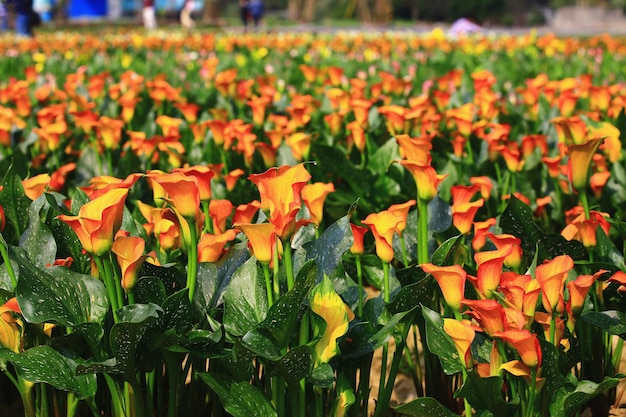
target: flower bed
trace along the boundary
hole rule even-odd
[[[590,405],[596,415],[604,415],[615,398],[626,323],[622,293],[626,280],[623,243],[626,175],[620,133],[626,122],[625,45],[605,35],[584,40],[546,36],[448,39],[438,30],[428,34],[205,34],[160,36],[129,32],[100,36],[48,35],[32,40],[1,39],[3,82],[0,86],[0,201],[1,389],[0,402],[15,408],[10,396],[20,394],[23,415],[190,416],[342,416],[389,415],[571,416]],[[411,376],[419,398],[407,404],[389,405],[397,373]],[[374,381],[370,374],[374,352],[382,370]]]

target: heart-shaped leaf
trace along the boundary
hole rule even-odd
[[[394,411],[404,416],[419,417],[458,417],[458,415],[454,413],[440,403],[436,399],[429,397],[422,397],[394,408]]]
[[[199,373],[200,378],[214,391],[216,392],[222,401],[224,409],[234,417],[275,417],[278,415],[269,401],[258,388],[247,382],[236,382],[231,378],[224,375],[220,375],[212,373]]]
[[[224,294],[224,315],[223,324],[227,332],[235,336],[242,336],[263,320],[267,314],[268,302],[266,289],[262,271],[255,258],[249,258],[233,275],[229,285]]]
[[[555,417],[569,417],[574,415],[580,411],[581,407],[593,398],[616,386],[620,380],[619,378],[605,377],[603,381],[599,383],[585,380],[579,381],[574,390],[569,389],[565,387],[561,387],[556,393],[549,406],[550,416]]]
[[[456,374],[463,371],[463,366],[460,359],[452,339],[443,329],[444,322],[442,316],[436,312],[422,305],[422,312],[425,320],[426,328],[426,339],[428,348],[431,352],[439,357],[443,371],[448,375]]]

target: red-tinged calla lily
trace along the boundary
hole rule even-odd
[[[383,262],[388,263],[392,261],[394,256],[394,253],[392,245],[393,238],[397,225],[403,220],[389,210],[385,210],[378,213],[371,213],[362,223],[369,226],[375,240],[376,254]]]
[[[266,110],[271,103],[270,97],[264,96],[254,97],[247,101],[247,103],[250,107],[252,111],[252,115],[253,123],[257,126],[262,126],[265,120]]]
[[[476,370],[481,377],[485,378],[493,376],[499,376],[503,359],[502,358],[498,351],[497,342],[493,340],[489,363],[476,363]]]
[[[271,169],[262,174],[250,175],[249,179],[257,185],[261,198],[262,207],[265,211],[269,211],[269,221],[275,227],[276,235],[282,239],[289,238],[295,230],[296,226],[295,218],[302,205],[301,198],[301,190],[311,177],[302,164],[291,167],[284,167]]]
[[[551,120],[556,129],[558,140],[560,143],[564,143],[568,145],[573,144],[581,144],[585,142],[587,131],[587,126],[585,122],[577,116],[572,116],[570,117],[557,117]]]
[[[50,178],[49,187],[53,190],[57,191],[61,191],[65,184],[66,178],[71,172],[75,170],[76,166],[76,163],[72,162],[62,166],[52,174]]]
[[[55,259],[53,263],[50,265],[51,264],[46,264],[47,267],[54,266],[59,266],[63,267],[70,268],[74,262],[74,260],[71,256],[66,258],[60,259]]]
[[[118,236],[113,243],[112,248],[112,252],[116,254],[118,263],[120,267],[122,276],[121,281],[122,288],[128,292],[134,287],[137,279],[137,274],[146,257],[144,254],[145,246],[145,242],[141,237],[133,236]]]
[[[465,282],[467,278],[467,273],[460,265],[444,266],[439,266],[429,263],[425,263],[420,266],[423,271],[433,276],[437,282],[441,290],[446,303],[455,311],[460,311],[461,302],[464,298]]]
[[[251,224],[240,224],[238,223],[233,226],[234,228],[242,231],[246,236],[248,240],[248,245],[252,253],[257,259],[259,262],[269,264],[273,259],[273,255],[276,245],[276,234],[273,225],[269,223]]]
[[[615,283],[619,284],[618,291],[622,292],[626,291],[626,272],[620,271],[616,271],[612,276],[607,279],[607,283]]]
[[[194,103],[175,103],[174,105],[180,112],[188,123],[195,123],[198,119],[198,113],[201,107]]]
[[[161,218],[154,223],[154,233],[158,240],[160,249],[164,252],[168,252],[177,249],[181,248],[181,230],[178,222],[167,218]]]
[[[466,369],[471,369],[473,366],[473,361],[471,349],[471,345],[475,337],[475,331],[468,320],[464,320],[460,321],[455,319],[444,318],[443,330],[450,336],[453,341],[460,358],[462,358],[462,362]]]
[[[2,232],[6,226],[6,217],[4,209],[2,205],[0,205],[0,232]]]
[[[369,228],[352,224],[350,223],[353,239],[353,244],[350,249],[350,253],[357,255],[362,255],[364,252],[364,238],[365,234],[369,231]]]
[[[500,365],[499,370],[503,370],[515,376],[523,377],[529,386],[532,382],[531,380],[532,376],[532,372],[530,368],[521,361],[517,360],[514,360],[507,362]],[[540,390],[543,386],[545,382],[545,378],[541,378],[537,376],[535,382],[536,390]]]
[[[596,228],[601,227],[607,237],[610,231],[610,224],[607,220],[609,214],[600,212],[594,210],[590,211],[589,219],[585,218],[585,214],[580,206],[577,206],[566,212],[566,218],[568,223],[560,234],[567,240],[578,240],[587,248],[596,246],[597,240]]]
[[[477,212],[484,204],[484,200],[482,198],[473,202],[457,203],[453,204],[451,208],[452,210],[452,215],[453,225],[458,229],[461,234],[466,235],[471,232],[474,218]]]
[[[428,165],[420,165],[410,161],[403,160],[398,162],[408,169],[415,181],[417,188],[418,198],[423,201],[431,201],[437,194],[438,185],[447,177],[447,174],[442,175],[438,175],[434,168]]]
[[[410,208],[416,205],[416,200],[412,199],[404,203],[396,204],[391,205],[388,210],[401,219],[401,222],[397,225],[396,229],[396,233],[401,236],[406,228],[408,215]]]
[[[450,188],[451,200],[453,204],[469,203],[477,192],[482,188],[477,184],[473,184],[468,186],[464,185],[455,185]]]
[[[493,335],[493,337],[502,339],[513,347],[519,354],[523,363],[530,368],[539,367],[541,366],[542,358],[542,352],[537,335],[525,329],[521,330],[510,330],[510,329],[503,332],[498,332]]]
[[[351,150],[353,145],[361,152],[364,152],[367,143],[366,138],[366,130],[359,126],[354,121],[347,124],[346,128],[350,133],[350,134],[347,140],[347,146],[348,150]]]
[[[13,297],[7,301],[4,305],[0,306],[0,345],[10,350],[15,353],[18,353],[23,350],[23,344],[24,324],[21,318],[15,316],[22,313],[15,297]]]
[[[587,274],[583,275],[579,275],[576,279],[569,281],[566,285],[568,290],[569,298],[567,303],[571,312],[575,315],[579,314],[583,307],[585,299],[590,289],[599,278],[608,271],[606,270],[600,270],[592,275]]]
[[[226,229],[226,223],[228,219],[231,215],[233,210],[233,205],[230,200],[222,199],[212,199],[209,204],[209,213],[213,221],[213,230],[215,234],[223,233]]]
[[[369,111],[373,104],[371,100],[363,99],[353,99],[349,101],[349,105],[353,112],[355,118],[355,122],[362,128],[367,128],[368,122]]]
[[[163,188],[167,195],[167,199],[172,205],[175,210],[182,216],[187,219],[196,219],[199,213],[200,197],[197,178],[194,176],[187,176],[179,172],[175,172],[170,174],[147,174],[151,179]]]
[[[486,242],[487,236],[491,228],[495,226],[497,222],[496,218],[490,218],[486,220],[479,222],[474,222],[473,225],[474,231],[474,235],[472,239],[472,247],[476,253],[479,251],[485,246]]]
[[[564,284],[570,271],[573,269],[574,265],[572,258],[567,255],[561,255],[536,267],[535,277],[541,288],[542,303],[548,314],[558,310],[563,302],[563,298]]]
[[[58,218],[68,224],[74,231],[77,235],[85,251],[93,255],[100,256],[104,254],[111,249],[113,242],[113,238],[121,226],[125,200],[129,189],[121,188],[111,190],[99,197],[85,204],[81,207],[77,216],[59,215]]]
[[[235,187],[239,178],[245,174],[245,173],[242,169],[238,168],[231,171],[230,172],[223,176],[227,191],[233,191]]]
[[[396,135],[396,140],[400,147],[400,154],[405,159],[420,165],[430,165],[431,157],[430,153],[432,146],[431,138],[425,137],[421,137],[413,138],[405,134]]]
[[[497,249],[504,249],[511,246],[511,253],[506,257],[504,261],[504,265],[510,268],[516,269],[520,266],[523,253],[521,246],[521,239],[509,234],[500,234],[496,235],[488,231],[487,235]]]
[[[99,134],[103,144],[105,148],[110,149],[118,149],[121,139],[121,135],[124,122],[121,120],[110,118],[106,116],[102,116],[99,120],[98,129]]]
[[[516,329],[521,330],[528,327],[531,322],[532,324],[532,319],[528,317],[520,310],[514,308],[506,307],[503,309],[504,315],[505,329]]]
[[[607,183],[611,175],[610,171],[607,170],[603,171],[596,172],[592,174],[589,180],[589,184],[592,191],[594,195],[597,199],[600,199]]]
[[[215,262],[220,259],[224,252],[224,246],[229,242],[235,239],[237,233],[234,229],[230,229],[218,235],[206,233],[202,235],[198,244],[198,262]]]
[[[322,280],[312,291],[309,299],[311,311],[325,320],[326,325],[320,338],[315,345],[316,359],[316,364],[326,363],[341,352],[337,344],[337,339],[342,336],[347,332],[349,325],[349,315],[347,306],[335,291],[332,283],[325,275]],[[320,334],[322,329],[317,329]]]
[[[604,139],[602,138],[595,139],[591,139],[582,144],[576,144],[567,146],[569,156],[568,165],[568,177],[573,186],[576,191],[583,191],[587,185],[590,172],[590,167],[594,154]]]
[[[175,169],[174,172],[180,172],[186,176],[190,176],[195,177],[198,181],[198,189],[201,202],[210,200],[212,196],[211,185],[211,181],[214,176],[214,172],[207,166],[199,165],[195,166]]]
[[[474,255],[474,259],[477,265],[477,290],[484,298],[491,298],[500,285],[503,265],[506,257],[512,253],[512,246],[507,246],[500,249],[493,250],[491,251],[479,252]]]
[[[323,217],[323,209],[325,200],[327,195],[335,191],[334,183],[325,183],[317,182],[319,183],[307,184],[302,188],[301,194],[302,200],[309,211],[311,222],[318,226],[321,224]]]
[[[537,311],[539,312],[535,312],[534,322],[538,324],[542,327],[544,334],[544,339],[550,341],[551,333],[552,319],[552,315],[548,313]],[[558,346],[563,338],[565,327],[565,320],[561,317],[555,317],[554,324],[554,345]]]
[[[51,179],[50,175],[46,173],[42,173],[29,178],[22,181],[22,185],[24,189],[25,193],[27,197],[34,201],[43,194]]]
[[[223,121],[219,120],[209,120],[205,122],[209,128],[212,134],[214,144],[221,146],[225,143],[224,131],[227,123]]]
[[[242,204],[236,207],[233,215],[232,222],[233,224],[238,223],[252,223],[254,217],[260,209],[261,205],[260,201],[254,200],[251,202],[246,204]]]
[[[479,323],[481,328],[489,335],[493,334],[500,331],[504,331],[504,307],[495,300],[486,299],[478,300],[463,299],[461,303],[471,309],[464,314],[469,314]]]

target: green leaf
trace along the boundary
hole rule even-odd
[[[343,254],[349,250],[353,243],[353,239],[348,217],[347,215],[338,220],[325,230],[319,238],[314,241],[304,244],[302,248],[306,253],[305,262],[311,260],[315,260],[317,267],[317,282],[321,281],[322,277],[325,275],[331,276],[334,269],[338,266],[341,261]],[[296,274],[301,266],[296,266],[295,270]]]
[[[238,268],[250,257],[246,242],[243,242],[230,248],[228,252],[216,263],[200,263],[198,266],[198,272],[196,292],[194,298],[194,304],[200,307],[201,311],[214,308],[221,304],[224,292],[228,286],[233,275]]]
[[[335,374],[333,368],[327,363],[321,363],[311,371],[310,382],[315,386],[326,388],[331,388],[335,380]]]
[[[134,292],[136,302],[145,304],[150,303],[161,305],[167,297],[167,293],[163,282],[160,278],[149,276],[151,277],[141,277],[136,283],[133,289],[133,294]]]
[[[235,336],[243,336],[247,332],[253,328],[265,318],[268,308],[268,302],[263,273],[255,258],[249,258],[233,275],[229,285],[224,294],[224,316],[223,323],[227,332]]]
[[[405,416],[420,417],[458,417],[458,415],[454,413],[440,403],[436,399],[429,397],[422,397],[394,408],[395,412]]]
[[[531,256],[539,249],[539,255],[541,259],[550,259],[563,254],[568,254],[575,260],[585,259],[586,251],[582,243],[574,240],[568,241],[560,235],[554,234],[545,234],[535,222],[530,207],[514,196],[511,196],[506,208],[501,216],[500,223],[503,233],[511,234],[521,239],[521,245],[525,253]]]
[[[545,380],[543,389],[546,398],[551,398],[554,393],[564,385],[566,381],[564,375],[560,372],[559,363],[559,352],[555,346],[543,339],[539,339],[542,352],[542,364],[541,368],[542,372],[542,376]]]
[[[231,378],[224,375],[220,375],[213,373],[199,373],[200,378],[214,391],[216,392],[222,401],[225,410],[234,417],[277,417],[277,414],[269,401],[258,388],[247,382],[236,382]]]
[[[428,348],[431,352],[439,357],[443,371],[448,375],[458,373],[463,371],[463,366],[460,359],[452,339],[443,329],[444,320],[442,316],[436,312],[422,305],[422,312],[425,320],[426,328],[426,339]]]
[[[274,349],[281,349],[286,348],[289,343],[298,332],[298,326],[302,308],[305,300],[313,287],[315,280],[317,268],[313,262],[309,262],[301,268],[295,282],[295,287],[283,295],[270,307],[264,320],[257,327],[246,334],[243,340],[245,346],[256,352],[256,346],[268,346],[272,345]],[[266,338],[270,341],[265,341],[260,344],[261,338]]]
[[[372,352],[383,346],[397,331],[399,323],[404,322],[412,322],[413,316],[412,312],[416,311],[417,305],[413,310],[405,311],[398,313],[392,315],[384,326],[383,326],[366,340],[361,342],[349,352],[344,352],[342,356],[352,358],[359,357]],[[365,306],[367,307],[370,302],[368,301]]]
[[[40,214],[46,202],[45,198],[41,196],[31,204],[28,211],[29,215],[29,225],[20,239],[20,245],[26,252],[31,260],[39,267],[44,267],[48,264],[53,264],[56,258],[57,246],[55,239],[51,231],[41,219]]]
[[[36,268],[22,251],[16,250],[13,254],[18,262],[20,269],[20,278],[15,292],[24,317],[27,321],[32,323],[55,322],[69,327],[86,322],[101,322],[108,311],[108,300],[106,290],[102,282],[90,276],[77,273],[63,267],[52,267],[44,270]]]
[[[452,265],[456,263],[455,261],[457,253],[457,249],[462,245],[463,241],[463,235],[459,235],[449,239],[445,241],[437,248],[433,254],[431,261],[434,265],[441,266],[448,266]]]
[[[483,378],[474,371],[469,373],[465,382],[455,396],[467,399],[474,409],[479,410],[487,409],[497,416],[508,416],[513,414],[519,409],[518,404],[507,403],[502,396],[502,389],[504,385],[504,381],[502,377],[498,376]]]
[[[618,336],[623,339],[626,339],[626,313],[614,310],[607,310],[609,311],[597,312],[588,312],[581,315],[581,320],[587,323],[600,328],[610,334]]]
[[[60,390],[69,391],[74,392],[79,400],[94,396],[97,390],[97,382],[95,374],[77,376],[75,372],[78,363],[83,361],[79,358],[72,359],[62,355],[50,346],[42,345],[25,351],[19,354],[16,354],[5,349],[0,349],[0,356],[12,363],[20,377],[28,381],[35,383],[40,382],[48,384]]]
[[[553,417],[567,417],[572,416],[579,412],[581,407],[593,398],[616,386],[620,380],[619,378],[605,377],[603,381],[599,383],[584,380],[579,382],[574,390],[569,389],[565,387],[561,387],[556,393],[549,406],[550,414]]]
[[[432,284],[434,280],[430,279],[426,279],[422,278],[419,282],[405,286],[397,293],[392,301],[387,308],[393,314],[412,310],[418,305],[427,303],[432,297],[434,288]],[[417,266],[415,269],[419,269]]]
[[[7,221],[7,225],[2,233],[9,244],[16,244],[18,239],[26,229],[28,224],[28,208],[32,202],[25,194],[21,179],[15,171],[12,164],[1,179],[0,185],[4,187],[0,195],[0,206],[3,207]]]
[[[267,366],[271,374],[285,377],[290,384],[297,385],[301,379],[309,376],[313,368],[314,360],[314,349],[309,346],[298,346],[288,352],[278,360],[273,361]]]

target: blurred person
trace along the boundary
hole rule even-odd
[[[264,4],[263,0],[250,0],[248,5],[249,13],[254,23],[255,28],[258,28],[263,16],[264,10]]]
[[[8,14],[7,9],[4,3],[5,2],[0,1],[0,31],[4,32],[8,30],[9,26],[8,25]]]
[[[239,0],[240,18],[244,28],[247,28],[248,24],[249,16],[249,4],[248,0]]]
[[[15,11],[16,15],[15,20],[15,30],[17,35],[31,37],[33,36],[33,27],[39,24],[39,15],[33,10],[33,0],[15,0]]]
[[[195,24],[191,16],[194,6],[194,0],[185,0],[182,8],[180,14],[180,20],[182,27],[189,30],[193,28]]]
[[[449,34],[453,36],[458,36],[474,34],[483,32],[481,26],[471,18],[461,18],[453,22],[449,30]]]
[[[155,13],[155,9],[154,0],[143,0],[143,18],[144,28],[149,30],[156,29],[157,23]]]

